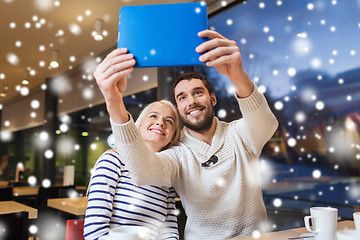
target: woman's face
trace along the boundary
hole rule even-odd
[[[145,115],[145,116],[141,122],[140,127],[140,132],[142,137],[147,145],[154,151],[159,151],[166,146],[171,142],[172,142],[175,135],[176,125],[176,116],[172,109],[168,106],[164,104],[160,103],[154,103],[148,110]]]

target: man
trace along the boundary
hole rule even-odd
[[[202,75],[191,73],[180,76],[174,84],[172,92],[176,102],[177,108],[184,123],[184,136],[179,145],[154,155],[147,149],[123,103],[122,94],[126,88],[126,77],[133,69],[135,60],[132,54],[128,54],[126,49],[118,49],[108,55],[98,67],[94,75],[106,101],[108,111],[110,115],[116,146],[122,159],[127,166],[134,181],[138,185],[151,184],[173,186],[181,198],[182,203],[188,217],[185,230],[185,239],[225,239],[239,236],[250,235],[256,230],[260,230],[261,221],[267,218],[262,196],[258,159],[264,145],[272,136],[279,124],[269,108],[265,98],[249,78],[243,67],[240,52],[235,42],[227,39],[215,31],[203,30],[198,36],[210,39],[197,47],[196,51],[202,54],[199,59],[210,67],[215,67],[218,72],[229,77],[234,85],[237,99],[244,118],[228,123],[219,121],[214,115],[213,107],[217,101],[216,97],[208,80]]]

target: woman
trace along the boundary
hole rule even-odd
[[[97,239],[101,236],[108,234],[110,229],[125,226],[144,226],[150,229],[150,239],[179,239],[177,224],[177,218],[174,213],[175,207],[175,192],[173,188],[153,186],[147,186],[137,187],[132,182],[130,174],[126,167],[119,158],[116,150],[108,150],[97,160],[92,175],[89,186],[89,196],[85,219],[84,230],[84,239]],[[180,128],[177,112],[171,103],[165,100],[149,104],[142,112],[135,123],[148,148],[155,152],[163,150],[174,144],[178,140]]]

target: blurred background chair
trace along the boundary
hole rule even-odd
[[[83,235],[84,219],[69,219],[71,220],[67,220],[66,229],[66,235],[65,240],[84,240]]]

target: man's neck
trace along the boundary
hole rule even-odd
[[[193,137],[206,143],[210,145],[211,145],[213,136],[215,132],[216,126],[216,122],[215,118],[214,118],[211,126],[209,130],[204,131],[200,132],[192,130],[188,128],[187,129],[188,133]]]

